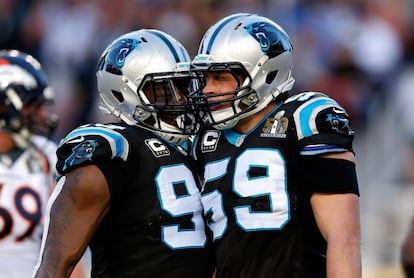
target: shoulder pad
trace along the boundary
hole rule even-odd
[[[57,151],[57,156],[58,160],[57,165],[57,170],[59,174],[63,174],[69,170],[83,165],[87,165],[110,159],[119,158],[125,161],[127,159],[129,151],[129,143],[122,133],[126,128],[122,126],[104,124],[83,125],[70,132],[65,138],[60,141]]]
[[[297,136],[299,141],[303,140],[302,145],[307,145],[318,146],[316,148],[321,149],[320,153],[327,152],[344,151],[351,148],[350,145],[353,140],[354,132],[350,126],[349,116],[343,107],[340,106],[336,101],[324,94],[316,92],[305,92],[291,97],[284,102],[284,104],[294,106],[292,115],[295,123]],[[310,147],[313,153],[318,154],[313,147]]]
[[[50,140],[47,138],[42,136],[36,135],[32,135],[31,137],[31,141],[34,146],[47,157],[48,162],[50,166],[54,169],[54,167],[56,163],[56,152],[57,146],[55,142]]]

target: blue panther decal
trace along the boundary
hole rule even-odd
[[[330,124],[328,124],[335,133],[346,135],[352,135],[355,133],[354,132],[350,126],[350,123],[348,119],[343,115],[334,113],[330,113],[326,115],[326,121]]]
[[[105,70],[113,74],[122,75],[122,68],[124,65],[127,56],[136,48],[137,48],[141,41],[134,39],[127,38],[123,38],[114,42],[112,45],[108,47],[106,55],[104,55],[98,63],[98,70]]]
[[[98,142],[94,140],[87,140],[72,148],[72,153],[65,161],[64,168],[63,166],[63,171],[67,169],[69,167],[80,164],[87,160],[92,161],[92,157],[97,146],[98,146]]]
[[[256,22],[251,24],[250,24],[245,27],[248,33],[254,37],[258,41],[263,52],[271,58],[275,57],[286,51],[292,51],[292,46],[287,34],[278,28],[266,22]]]

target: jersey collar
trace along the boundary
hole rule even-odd
[[[273,109],[255,126],[250,130],[247,133],[243,134],[238,133],[231,129],[227,129],[223,130],[223,133],[227,141],[231,144],[237,147],[240,147],[244,141],[248,136],[250,134],[255,131],[258,127],[262,125],[271,114],[275,113],[275,112],[280,106],[280,104]]]

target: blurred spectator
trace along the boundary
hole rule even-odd
[[[366,75],[355,64],[347,49],[340,49],[338,48],[336,53],[332,55],[333,58],[328,68],[316,78],[311,86],[312,90],[324,92],[336,100],[346,109],[350,116],[353,127],[357,130],[365,127],[366,122],[365,109],[365,105],[368,100],[369,85],[366,79]]]
[[[197,1],[187,1],[172,0],[166,1],[161,11],[162,11],[156,21],[156,28],[162,30],[166,31],[168,33],[175,33],[175,37],[185,45],[191,46],[192,52],[196,52],[196,44],[193,44],[193,38],[198,36],[198,30],[193,16],[192,15],[192,11],[195,11],[193,5]]]
[[[17,0],[2,0],[0,3],[0,49],[8,48],[11,49],[16,46],[20,46],[18,41],[19,35],[19,29],[22,18],[24,16],[24,12],[29,6],[25,1]]]
[[[61,120],[55,139],[57,142],[63,134],[80,124],[92,121],[108,121],[106,117],[95,111],[98,101],[94,81],[95,65],[102,48],[119,35],[128,31],[143,28],[160,28],[179,38],[193,56],[204,32],[217,19],[234,12],[260,13],[281,23],[291,35],[295,53],[294,70],[296,81],[293,91],[310,90],[321,90],[337,100],[347,109],[360,137],[366,132],[374,132],[371,138],[380,138],[380,142],[392,144],[391,137],[378,122],[386,120],[404,128],[398,130],[410,144],[398,146],[402,148],[410,148],[410,152],[397,150],[395,146],[376,148],[375,144],[367,144],[367,152],[374,148],[374,159],[366,162],[371,170],[385,168],[385,163],[376,157],[389,157],[384,150],[394,149],[393,158],[402,160],[401,167],[383,172],[392,172],[395,177],[401,179],[401,172],[406,173],[407,181],[414,182],[414,139],[413,92],[414,70],[412,64],[414,53],[414,0],[408,0],[188,0],[0,0],[0,48],[17,48],[38,57],[56,90],[58,106],[55,111]],[[371,172],[361,170],[361,185],[366,175],[368,184],[372,179]],[[394,122],[383,117],[397,117]],[[382,128],[372,129],[374,123]],[[364,138],[358,140],[363,143]]]
[[[17,47],[39,57],[57,90],[58,113],[62,122],[56,136],[56,140],[64,133],[79,124],[101,116],[91,112],[96,104],[97,96],[94,81],[94,67],[101,45],[105,45],[123,32],[141,28],[159,28],[171,33],[180,39],[193,55],[200,40],[207,27],[219,18],[233,12],[247,12],[260,13],[275,19],[286,27],[292,38],[296,54],[294,69],[297,74],[296,91],[306,88],[320,89],[342,102],[353,115],[354,122],[365,122],[372,101],[376,98],[383,98],[386,93],[384,88],[391,75],[397,74],[412,34],[412,13],[410,9],[413,1],[407,0],[388,1],[384,0],[322,0],[318,1],[292,0],[249,0],[237,1],[201,0],[197,1],[187,0],[115,0],[2,0],[0,4],[0,47],[5,48]],[[342,83],[338,91],[329,84]]]
[[[411,65],[406,67],[406,69],[402,72],[395,85],[394,90],[395,92],[393,97],[388,99],[393,103],[395,110],[398,114],[402,135],[408,143],[407,158],[407,163],[403,165],[405,168],[402,174],[406,176],[402,177],[409,182],[414,186],[414,108],[414,94],[413,90],[414,86],[414,63]]]
[[[65,0],[63,1],[52,1],[43,6],[44,10],[42,16],[44,32],[41,47],[41,56],[46,69],[54,82],[53,86],[56,88],[57,98],[56,100],[57,108],[56,112],[60,113],[61,119],[61,124],[56,136],[59,138],[73,126],[86,121],[88,118],[89,110],[95,99],[93,77],[96,61],[96,50],[94,46],[95,35],[99,27],[97,8],[96,1],[74,0]]]

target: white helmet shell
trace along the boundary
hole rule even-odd
[[[224,113],[217,111],[213,111],[205,118],[208,124],[220,129],[230,128],[236,124],[238,120],[253,114],[261,110],[278,97],[281,93],[289,91],[293,87],[294,81],[292,74],[292,46],[289,36],[278,24],[265,17],[253,14],[238,13],[228,16],[216,23],[207,31],[202,40],[197,55],[191,63],[200,70],[208,70],[217,65],[225,66],[239,64],[248,75],[243,84],[244,89],[237,92],[239,98],[235,98],[233,108]],[[240,102],[244,104],[244,109],[239,104]]]
[[[195,120],[189,113],[187,101],[188,90],[192,79],[190,71],[190,57],[180,42],[162,31],[151,29],[142,29],[124,35],[116,39],[105,49],[98,63],[97,78],[97,85],[101,100],[101,109],[105,112],[113,115],[130,125],[137,125],[143,128],[151,130],[167,140],[175,144],[180,144],[195,132]],[[175,117],[166,121],[165,117],[172,118],[171,114]]]

